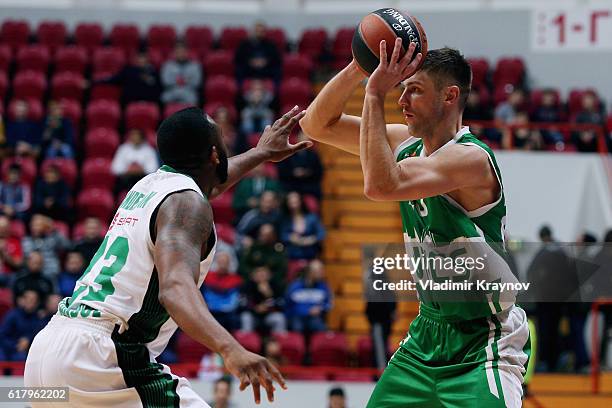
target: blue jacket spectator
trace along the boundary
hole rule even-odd
[[[36,292],[31,290],[26,290],[22,295],[17,298],[17,307],[8,312],[0,328],[0,361],[25,361],[27,356],[27,352],[35,335],[42,329],[42,322],[37,313],[39,305],[39,298]]]
[[[27,212],[30,208],[31,204],[31,193],[30,186],[25,183],[21,182],[21,166],[17,164],[10,165],[6,182],[0,183],[0,213],[12,218],[16,218],[24,221],[27,217]]]
[[[55,279],[59,273],[61,268],[59,259],[60,253],[69,248],[70,241],[54,230],[53,221],[47,217],[41,214],[36,214],[32,216],[30,224],[30,235],[23,238],[22,243],[23,252],[26,255],[33,251],[40,251],[44,259],[43,275]]]
[[[15,106],[15,119],[6,123],[6,135],[7,143],[11,148],[16,149],[36,155],[40,149],[42,141],[42,132],[41,125],[37,122],[28,119],[29,107],[25,100],[18,100]]]
[[[326,330],[325,319],[325,315],[331,309],[332,297],[330,289],[324,279],[324,266],[320,260],[312,260],[304,271],[305,276],[291,284],[288,289],[286,295],[286,312],[289,318],[291,330],[301,332],[313,332]]]
[[[242,285],[242,281],[241,277],[230,272],[230,268],[231,256],[226,252],[220,252],[215,255],[216,270],[209,272],[203,285],[201,290],[211,313],[219,323],[229,331],[237,330],[239,327],[239,321],[238,310],[240,299],[240,289]]]
[[[62,297],[68,297],[72,295],[77,280],[80,278],[84,271],[85,267],[84,259],[81,253],[76,251],[67,253],[64,270],[58,275],[58,288],[59,292]]]
[[[72,123],[68,118],[64,117],[62,106],[55,101],[50,101],[48,108],[48,114],[45,120],[44,127],[42,134],[42,144],[41,148],[44,157],[49,158],[74,158],[74,128]]]
[[[300,194],[294,191],[289,193],[286,199],[285,210],[286,218],[282,224],[280,237],[286,248],[289,259],[314,259],[318,254],[320,249],[320,245],[325,235],[325,230],[319,218],[316,214],[309,213]]]

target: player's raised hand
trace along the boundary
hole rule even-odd
[[[411,76],[417,71],[423,55],[419,52],[416,57],[412,59],[416,46],[415,42],[411,42],[408,49],[400,59],[402,44],[401,38],[397,38],[395,42],[392,54],[389,60],[387,56],[387,49],[385,40],[380,41],[380,63],[369,79],[366,86],[366,93],[369,93],[381,96],[385,95],[402,81]]]
[[[261,394],[260,387],[263,387],[266,392],[268,401],[273,402],[275,389],[273,382],[277,382],[283,389],[287,389],[284,379],[276,367],[263,357],[243,349],[241,350],[235,350],[224,357],[224,362],[227,369],[240,380],[240,385],[239,389],[242,391],[251,385],[253,389],[255,403],[259,404],[261,400]]]
[[[300,111],[297,105],[273,123],[273,125],[266,126],[258,143],[256,148],[263,149],[269,156],[269,160],[276,162],[281,161],[299,151],[311,147],[312,141],[304,141],[294,144],[290,144],[288,140],[290,134],[292,130],[299,121],[305,114],[304,110]]]

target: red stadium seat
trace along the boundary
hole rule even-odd
[[[24,20],[4,20],[0,29],[0,42],[8,45],[15,51],[28,43],[30,34],[30,27],[28,22]]]
[[[343,370],[342,372],[338,373],[333,376],[333,381],[340,382],[372,382],[374,379],[373,375],[365,373],[359,371]]]
[[[260,336],[255,332],[251,332],[238,330],[240,331],[233,332],[233,335],[240,344],[247,350],[257,354],[261,353],[262,342]]]
[[[308,55],[314,60],[318,60],[323,52],[328,39],[327,36],[327,32],[322,28],[313,29],[308,29],[303,32],[299,41],[298,49],[300,53]]]
[[[85,233],[85,226],[86,220],[83,220],[79,222],[73,227],[72,234],[72,240],[75,241],[79,240],[84,237]],[[101,228],[100,231],[100,238],[104,237],[106,233],[106,228]],[[105,220],[99,220],[102,225],[105,225]]]
[[[114,187],[115,176],[111,172],[111,160],[102,158],[95,158],[91,159],[86,159],[83,164],[81,171],[82,181],[82,188],[84,189],[92,187],[111,189]]]
[[[10,66],[12,59],[12,53],[11,49],[8,45],[2,44],[0,44],[0,71],[8,72],[10,68]]]
[[[468,61],[471,67],[473,76],[472,83],[472,87],[480,87],[486,85],[488,72],[489,72],[489,64],[487,60],[483,58],[469,58]]]
[[[186,103],[169,103],[164,106],[163,116],[166,118],[176,112],[186,108],[189,107],[193,106],[193,105]]]
[[[9,83],[7,75],[5,71],[0,71],[0,106],[4,105],[3,104],[2,101],[3,101],[7,93]]]
[[[345,335],[341,333],[327,332],[314,333],[311,339],[310,347],[310,351],[312,358],[312,364],[315,366],[346,366],[348,361],[348,344]]]
[[[12,290],[8,288],[0,288],[0,322],[4,322],[4,317],[8,311],[10,311],[13,307],[13,297]]]
[[[231,224],[235,217],[234,211],[232,207],[232,203],[233,193],[229,191],[226,191],[211,202],[212,209],[215,216],[215,220],[221,223]]]
[[[513,85],[509,84],[501,84],[494,89],[493,98],[494,106],[496,106],[502,102],[504,102],[512,92],[515,89]]]
[[[51,82],[51,94],[53,99],[61,99],[63,98],[78,101],[82,100],[84,89],[84,79],[81,74],[70,72],[61,72],[54,75]]]
[[[231,245],[233,245],[235,241],[235,231],[233,227],[229,224],[223,223],[215,223],[215,227],[217,235],[220,239]]]
[[[59,103],[60,103],[63,109],[64,116],[70,120],[74,128],[76,133],[78,133],[78,129],[80,128],[80,124],[82,115],[82,110],[80,102],[75,100],[65,99],[60,99]]]
[[[89,159],[101,158],[104,159],[112,159],[119,145],[120,141],[118,134],[114,129],[104,128],[95,128],[88,131],[85,138],[85,156]]]
[[[121,95],[121,87],[116,85],[108,84],[97,84],[92,87],[90,94],[90,103],[97,100],[108,100],[112,101],[119,102]]]
[[[505,57],[498,60],[493,76],[493,82],[496,87],[502,84],[511,84],[515,86],[520,86],[525,74],[525,66],[522,59],[518,58]]]
[[[358,362],[359,366],[364,367],[371,367],[373,363],[373,345],[372,340],[370,336],[363,336],[358,339],[357,344],[357,354]]]
[[[10,157],[3,159],[1,169],[2,167],[2,172],[3,178],[6,178],[9,168],[13,164],[19,164],[21,167],[21,179],[24,183],[31,184],[35,181],[37,173],[37,168],[35,160],[31,158],[20,158]]]
[[[50,56],[49,49],[43,45],[34,44],[32,45],[24,46],[18,50],[16,59],[17,65],[17,69],[20,71],[32,70],[33,71],[38,71],[44,74],[47,72],[50,60]]]
[[[55,73],[64,72],[72,72],[80,74],[83,74],[88,64],[88,58],[86,48],[79,46],[70,45],[58,48],[55,55]]]
[[[101,25],[97,23],[81,23],[76,26],[74,34],[75,43],[79,46],[83,47],[90,53],[92,53],[94,49],[101,46],[104,40],[104,33],[103,29]]]
[[[219,41],[219,45],[220,49],[226,50],[232,52],[234,52],[241,42],[248,37],[248,31],[243,27],[226,27],[221,30]]]
[[[65,44],[67,35],[67,29],[64,23],[60,21],[42,21],[38,26],[36,35],[39,43],[48,46],[52,54],[57,48]]]
[[[314,196],[309,194],[305,194],[303,198],[305,205],[310,212],[317,214],[320,212],[320,205],[319,200]]]
[[[312,60],[310,58],[307,54],[300,54],[295,53],[291,54],[287,54],[284,58],[283,61],[283,77],[284,79],[295,77],[300,78],[305,80],[309,80],[312,72],[313,66]]]
[[[130,55],[140,48],[140,33],[137,25],[133,24],[115,24],[112,28],[109,37],[111,45],[122,49],[125,55]]]
[[[60,158],[56,158],[52,159],[45,159],[41,166],[41,173],[44,173],[49,166],[54,165],[58,167],[61,174],[63,180],[72,188],[75,186],[78,173],[76,162],[72,159]]]
[[[165,58],[172,51],[176,44],[177,36],[174,26],[170,25],[152,25],[149,29],[147,35],[147,44],[149,48],[160,50]]]
[[[40,99],[35,99],[27,98],[26,100],[28,104],[29,108],[28,116],[29,120],[38,121],[42,120],[44,114],[42,105]],[[15,106],[18,100],[18,98],[12,100],[9,104],[8,109],[8,116],[12,121],[15,117]]]
[[[116,128],[118,126],[120,117],[120,108],[118,103],[114,101],[104,100],[97,100],[90,103],[86,109],[87,127],[91,129],[98,127]]]
[[[256,147],[260,139],[261,135],[259,132],[254,132],[256,133],[252,133],[247,136],[247,140],[249,148],[253,148]]]
[[[273,333],[272,336],[281,346],[281,353],[286,359],[288,364],[293,365],[302,365],[305,352],[305,343],[303,335],[297,332],[286,332],[284,333]]]
[[[108,222],[112,216],[114,209],[114,203],[112,194],[109,190],[110,186],[102,188],[86,188],[79,193],[77,199],[77,206],[78,218],[81,220],[88,217],[96,217],[100,219],[104,222]]]
[[[202,345],[194,340],[183,332],[182,331],[178,333],[178,338],[176,344],[177,355],[179,362],[183,363],[188,362],[200,363],[203,356],[212,353],[206,346]]]
[[[275,93],[275,87],[274,82],[270,79],[245,79],[242,84],[242,91],[241,91],[243,95],[245,94],[252,89],[253,86],[257,83],[262,83],[263,87],[268,91],[272,93]]]
[[[279,27],[275,28],[267,28],[265,34],[266,38],[275,44],[277,48],[279,53],[283,55],[287,47],[287,41],[285,33],[283,29]]]
[[[204,69],[207,77],[212,77],[220,75],[228,75],[233,76],[235,69],[233,55],[230,51],[224,50],[209,52],[203,60]]]
[[[22,238],[27,235],[26,234],[26,228],[24,222],[20,220],[12,220],[10,224],[10,230],[9,232],[10,236],[21,239]]]
[[[157,129],[158,121],[159,123],[160,113],[157,104],[150,102],[135,102],[128,105],[125,112],[125,116],[126,128],[130,129],[135,128],[145,130],[153,130]]]
[[[42,100],[47,87],[47,81],[44,74],[40,72],[28,70],[29,71],[20,71],[14,76],[13,83],[13,97],[17,98]]]
[[[297,105],[303,108],[307,107],[311,100],[312,96],[312,90],[310,82],[297,78],[290,78],[281,82],[279,93],[280,103],[282,107]]]
[[[288,260],[287,273],[285,280],[286,283],[292,282],[299,276],[303,269],[307,266],[308,262],[307,260]]]
[[[568,107],[569,115],[573,118],[576,114],[582,110],[582,99],[585,93],[589,92],[596,96],[597,101],[597,105],[599,109],[601,107],[599,98],[596,90],[592,88],[585,89],[572,89],[569,94],[568,101]]]
[[[216,102],[234,106],[238,89],[235,79],[233,77],[221,76],[214,76],[216,77],[209,78],[204,87],[204,91],[206,103],[211,103]]]
[[[214,40],[213,33],[210,27],[206,26],[197,26],[193,25],[187,27],[184,34],[184,38],[187,48],[196,52],[200,56],[205,56],[212,47]]]
[[[354,27],[345,27],[339,29],[336,33],[332,45],[332,52],[336,61],[344,61],[348,59],[352,58],[352,53],[351,44],[355,29]]]
[[[104,48],[99,48],[94,51],[93,58],[93,75],[95,79],[112,75],[120,71],[125,66],[126,62],[125,54],[120,48],[114,47],[106,47]]]

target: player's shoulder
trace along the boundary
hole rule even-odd
[[[159,208],[160,214],[179,216],[184,219],[208,219],[212,220],[213,217],[212,208],[209,201],[197,191],[190,189],[183,190],[174,192],[168,195]]]

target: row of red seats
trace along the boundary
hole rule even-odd
[[[26,45],[18,49],[14,59],[9,45],[0,44],[0,71],[8,71],[14,60],[16,71],[31,70],[46,73],[52,63],[55,73],[72,72],[70,73],[84,74],[87,68],[91,66],[93,79],[105,77],[116,73],[128,63],[128,59],[133,58],[134,54],[126,54],[122,48],[109,46],[96,48],[90,57],[85,47],[74,45],[67,45],[59,47],[52,58],[50,50],[46,45],[38,44]],[[190,55],[193,59],[201,62],[207,77],[222,74],[234,73],[234,53],[227,50],[216,50],[201,56],[194,52]],[[309,54],[303,53],[288,53],[283,56],[283,72],[285,77],[292,77],[309,78],[314,64]],[[153,65],[158,68],[172,55],[159,53],[157,49],[148,49],[148,55]]]

